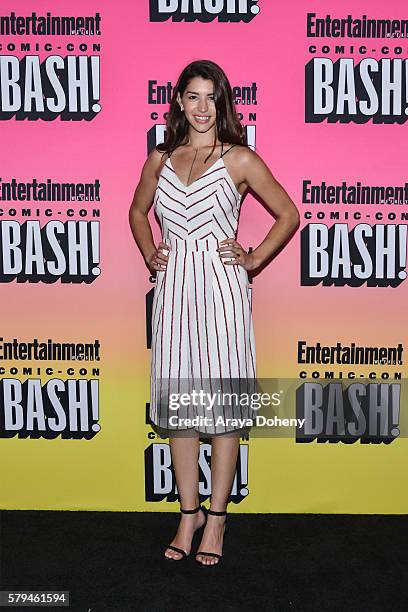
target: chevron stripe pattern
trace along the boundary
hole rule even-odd
[[[237,237],[241,198],[221,156],[206,172],[187,187],[180,181],[169,159],[162,168],[154,199],[154,209],[161,224],[162,240],[171,248],[166,270],[157,272],[152,308],[152,344],[150,382],[150,419],[158,426],[168,430],[169,393],[182,393],[187,389],[213,387],[216,380],[221,386],[230,381],[235,390],[238,381],[256,379],[256,352],[252,311],[252,293],[248,283],[248,272],[240,265],[224,265],[216,249],[222,239]],[[198,431],[214,434],[232,431],[235,427],[223,425],[217,426],[194,427]],[[194,410],[189,412],[189,416],[197,414]]]

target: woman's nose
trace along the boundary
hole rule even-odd
[[[201,100],[199,104],[199,110],[200,112],[204,112],[207,111],[207,104],[205,100]]]

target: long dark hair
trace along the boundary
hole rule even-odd
[[[166,124],[166,137],[164,142],[156,146],[157,151],[170,154],[179,146],[188,143],[188,128],[189,124],[177,100],[177,91],[182,96],[191,79],[198,76],[213,81],[214,89],[214,98],[216,110],[216,128],[213,148],[206,160],[211,156],[214,151],[217,137],[223,142],[247,146],[246,133],[238,117],[233,100],[232,89],[227,76],[219,65],[209,60],[198,60],[190,63],[184,68],[179,77],[172,96]]]

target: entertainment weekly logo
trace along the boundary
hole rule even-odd
[[[239,22],[237,21],[249,22],[260,12],[260,8],[258,4],[258,0],[150,0],[150,22],[160,22],[170,20],[178,22],[183,21],[190,22],[198,20],[204,22],[210,22],[216,19],[221,22]]]

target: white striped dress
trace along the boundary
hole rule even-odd
[[[151,384],[150,420],[164,430],[173,430],[175,424],[168,417],[212,416],[192,427],[197,431],[214,435],[240,429],[238,425],[230,423],[229,418],[248,416],[248,411],[241,406],[227,409],[225,404],[211,410],[197,405],[176,409],[169,409],[169,394],[201,389],[214,393],[225,393],[248,389],[248,382],[256,378],[256,355],[252,312],[251,289],[248,284],[248,272],[240,265],[224,265],[217,250],[218,242],[228,238],[236,238],[241,198],[221,157],[188,187],[180,181],[168,157],[158,180],[153,205],[161,225],[163,242],[170,247],[166,270],[157,271],[152,307]],[[177,420],[177,430],[189,429]]]

